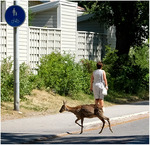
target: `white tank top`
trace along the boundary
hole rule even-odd
[[[104,88],[105,83],[103,77],[104,70],[98,69],[94,71],[93,74],[94,79],[93,86],[94,87],[98,87],[102,89]]]

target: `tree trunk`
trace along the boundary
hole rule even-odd
[[[131,42],[130,37],[128,30],[127,31],[126,27],[124,27],[120,28],[120,26],[116,26],[116,49],[118,50],[117,55],[118,53],[118,56],[124,55],[124,54],[128,55],[130,48],[130,40]]]

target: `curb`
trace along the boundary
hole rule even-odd
[[[110,120],[111,124],[116,121],[121,121],[130,120],[137,117],[141,117],[145,115],[148,115],[149,113],[149,111],[145,111],[143,112],[137,113],[126,115],[120,116],[122,117],[114,117],[110,118]],[[97,124],[101,124],[101,123],[99,120],[97,121],[86,123],[84,123],[84,126],[89,127]]]

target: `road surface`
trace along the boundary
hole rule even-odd
[[[66,136],[64,135],[68,134],[65,132],[73,132],[80,131],[80,127],[74,123],[75,119],[76,119],[75,115],[69,112],[58,114],[52,115],[42,116],[27,118],[11,120],[3,121],[1,123],[1,142],[4,144],[17,144],[33,142],[36,140],[41,140],[49,138],[53,138],[62,135]],[[106,108],[105,111],[104,115],[110,118],[111,124],[114,125],[119,124],[123,122],[126,123],[131,120],[134,121],[139,119],[144,118],[149,116],[149,101],[141,101],[143,102],[131,103],[133,104],[117,105],[109,107]],[[84,124],[84,131],[85,131],[91,128],[96,127],[100,125],[100,122],[98,118],[95,118],[91,119],[85,119]],[[104,131],[109,130],[106,128],[104,128]],[[148,125],[147,128],[148,130]]]
[[[53,144],[51,143],[60,144],[149,144],[149,128],[148,130],[149,123],[149,119],[147,118],[143,119],[142,119],[126,123],[114,126],[113,127],[113,133],[110,132],[108,128],[105,128],[102,134],[98,134],[99,130],[99,129],[87,131],[82,134],[77,133],[75,134],[69,134],[65,136],[56,137],[56,138],[47,139],[39,141],[34,142],[32,143],[41,144]]]

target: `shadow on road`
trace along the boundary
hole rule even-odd
[[[143,135],[125,136],[89,136],[85,136],[79,137],[71,135],[66,137],[59,137],[55,135],[33,135],[27,134],[27,135],[19,133],[2,133],[1,136],[1,144],[22,144],[26,143],[31,144],[149,144],[149,136],[147,135]]]
[[[44,144],[42,143],[49,144],[47,143],[54,144],[149,144],[149,136],[147,135],[137,135],[133,136],[104,136],[88,137],[90,136],[84,137],[74,137],[68,136],[70,137],[65,137],[55,138],[55,140],[51,141],[50,140],[39,142],[37,143],[41,143]]]
[[[1,144],[17,144],[30,143],[34,143],[34,141],[42,139],[43,141],[43,139],[48,137],[48,138],[52,137],[52,138],[56,137],[56,135],[52,135],[50,134],[46,135],[34,134],[36,135],[31,134],[27,133],[29,134],[21,133],[1,133]]]

